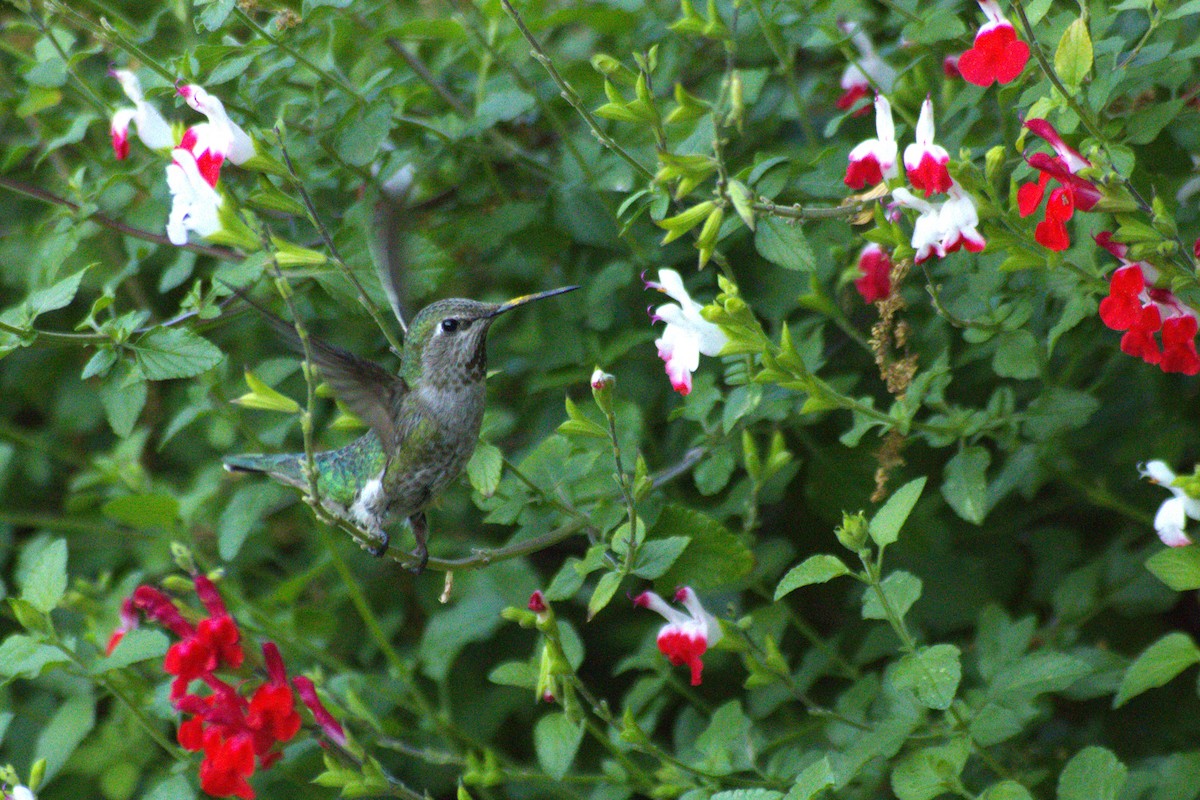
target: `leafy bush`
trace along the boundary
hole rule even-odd
[[[1200,516],[1200,480],[1173,472],[1196,455],[1197,183],[1197,3],[895,2],[522,3],[177,2],[16,0],[4,10],[0,356],[0,529],[7,600],[0,645],[0,777],[14,796],[135,798],[363,796],[809,798],[1187,800],[1200,794],[1196,691],[1176,677],[1200,659],[1194,609],[1200,562],[1185,525]],[[388,559],[360,552],[373,536],[322,503],[314,475],[299,490],[221,470],[227,455],[335,449],[362,435],[362,401],[331,402],[321,378],[233,293],[236,286],[296,327],[396,372],[404,319],[439,297],[493,301],[574,284],[582,289],[507,314],[491,332],[487,409],[473,459],[430,511],[430,568],[411,576],[410,533],[396,520]]]

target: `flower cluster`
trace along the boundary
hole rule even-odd
[[[1154,526],[1160,539],[1169,547],[1182,547],[1193,543],[1184,530],[1188,518],[1200,521],[1200,500],[1190,494],[1178,484],[1182,482],[1164,461],[1155,460],[1138,466],[1140,475],[1167,489],[1172,493],[1172,497],[1162,503],[1154,519]]]
[[[663,616],[668,622],[657,633],[657,646],[673,666],[687,665],[690,669],[691,685],[700,685],[703,666],[701,656],[721,639],[722,631],[717,620],[706,611],[693,590],[686,585],[676,589],[674,599],[684,605],[686,613],[680,611],[667,604],[662,597],[651,591],[644,592],[633,599],[634,606],[650,609]]]
[[[186,750],[204,753],[199,773],[202,790],[217,797],[232,796],[252,800],[255,792],[248,782],[256,768],[267,769],[282,755],[277,746],[293,739],[302,724],[279,648],[272,642],[264,642],[261,651],[268,679],[246,697],[239,689],[216,675],[220,669],[238,670],[245,662],[240,632],[211,579],[196,574],[193,585],[208,615],[195,624],[188,620],[170,597],[155,587],[141,585],[122,609],[122,622],[108,643],[111,652],[125,633],[137,624],[126,617],[127,608],[136,609],[180,638],[166,653],[163,670],[174,676],[169,697],[174,707],[188,717],[179,725],[178,741]],[[344,746],[346,738],[343,730],[322,706],[310,679],[295,677],[295,690],[330,740]],[[209,690],[203,695],[190,691],[197,680]]]
[[[965,80],[973,84],[986,87],[993,83],[1006,84],[1016,79],[1023,70],[1030,56],[1029,45],[1018,39],[1013,25],[1004,17],[996,0],[979,0],[979,4],[988,21],[977,31],[972,48],[961,54],[955,63],[955,67]]]
[[[1055,155],[1036,153],[1025,155],[1026,162],[1038,171],[1040,177],[1036,183],[1027,183],[1019,187],[1017,196],[1019,213],[1023,218],[1032,215],[1040,205],[1050,180],[1056,181],[1060,185],[1049,193],[1044,218],[1035,228],[1035,239],[1046,248],[1055,251],[1065,250],[1071,244],[1065,224],[1073,215],[1075,209],[1086,212],[1092,210],[1101,198],[1101,192],[1093,183],[1077,174],[1092,165],[1087,159],[1065,143],[1054,127],[1044,119],[1029,119],[1024,126],[1051,145]]]
[[[1111,275],[1109,294],[1101,301],[1099,309],[1101,320],[1111,329],[1125,332],[1120,345],[1123,352],[1160,367],[1164,372],[1194,375],[1200,373],[1200,361],[1195,344],[1198,312],[1185,304],[1169,290],[1153,286],[1159,271],[1145,261],[1132,262],[1127,259],[1128,247],[1113,240],[1109,231],[1096,236],[1097,243],[1119,259],[1122,265]]]
[[[208,238],[222,229],[219,212],[223,199],[217,188],[221,167],[226,159],[235,164],[243,164],[256,154],[253,142],[245,131],[228,117],[221,100],[194,84],[177,86],[177,91],[192,108],[205,115],[209,121],[188,127],[177,143],[171,127],[157,110],[145,101],[138,79],[130,70],[115,70],[111,72],[135,107],[119,109],[114,115],[111,127],[114,150],[118,159],[128,157],[128,130],[131,122],[135,124],[138,137],[153,150],[171,150],[171,162],[166,168],[166,181],[173,201],[166,227],[167,237],[174,245],[185,245],[191,231]]]
[[[979,219],[973,200],[957,182],[952,181],[948,194],[948,199],[937,205],[917,197],[903,187],[895,189],[892,195],[898,206],[918,210],[919,215],[915,223],[911,244],[915,251],[914,262],[919,264],[936,254],[940,259],[961,248],[974,253],[982,252],[987,242],[977,229]]]
[[[679,304],[666,304],[650,309],[651,321],[667,323],[663,334],[655,343],[660,357],[665,362],[667,374],[674,389],[682,395],[690,393],[692,386],[692,373],[699,367],[699,355],[717,356],[729,340],[720,327],[704,319],[699,312],[704,307],[691,299],[678,272],[667,268],[658,272],[659,281],[644,281],[646,288],[663,292]]]

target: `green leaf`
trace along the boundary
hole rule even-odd
[[[602,574],[589,600],[587,617],[589,621],[594,618],[596,614],[608,605],[620,585],[622,578],[621,572],[612,571]]]
[[[970,740],[965,737],[958,737],[945,744],[922,748],[908,754],[892,771],[891,784],[898,800],[929,800],[941,796],[960,784],[959,777],[971,752]]]
[[[1093,62],[1093,48],[1086,21],[1081,16],[1069,25],[1059,42],[1054,59],[1055,70],[1068,88],[1080,86],[1091,70]]]
[[[916,503],[926,483],[926,477],[921,477],[906,484],[892,494],[885,504],[874,514],[869,525],[869,534],[878,547],[884,547],[897,541],[901,529]]]
[[[851,574],[851,570],[836,556],[827,554],[815,554],[790,570],[783,578],[777,586],[774,597],[775,602],[798,588],[814,584],[824,583],[837,577]]]
[[[2,683],[17,677],[33,680],[39,676],[45,667],[52,664],[69,663],[70,659],[61,649],[42,643],[27,634],[11,634],[0,645],[0,678],[4,679]]]
[[[354,166],[364,166],[370,163],[377,155],[392,126],[392,113],[390,105],[386,102],[379,102],[365,113],[359,112],[355,119],[344,126],[337,139],[336,147],[339,154],[346,162]]]
[[[944,498],[959,517],[978,526],[984,521],[990,506],[988,497],[986,471],[990,463],[990,453],[982,446],[970,446],[959,451],[945,466],[941,491]]]
[[[750,737],[754,723],[745,715],[740,700],[731,700],[719,707],[712,715],[708,725],[695,742],[695,747],[704,755],[703,766],[707,771],[722,775],[750,768]]]
[[[163,656],[167,651],[170,641],[162,631],[144,628],[128,631],[114,650],[112,654],[93,665],[90,672],[94,676],[110,670],[123,668],[138,662]]]
[[[1085,661],[1068,654],[1050,651],[1032,652],[1003,668],[994,676],[988,689],[989,696],[1002,701],[1009,705],[1015,705],[1030,700],[1043,693],[1062,691],[1093,671]]]
[[[737,789],[721,791],[711,795],[709,800],[784,800],[784,795],[781,791],[759,788],[754,789]]]
[[[1036,379],[1040,374],[1044,356],[1042,345],[1029,331],[1021,330],[1004,332],[996,337],[997,348],[993,357],[992,366],[997,376],[1018,379]]]
[[[764,217],[759,223],[755,233],[754,242],[757,251],[766,260],[778,266],[792,270],[812,271],[815,267],[816,259],[804,233],[799,224],[792,224],[776,217]]]
[[[753,553],[741,539],[711,517],[697,511],[679,506],[666,506],[648,534],[648,539],[663,539],[672,536],[687,536],[692,541],[671,567],[659,580],[662,585],[688,585],[699,591],[725,586],[743,578],[750,573],[754,563]]]
[[[961,676],[960,651],[955,645],[939,644],[921,648],[914,653],[907,654],[899,661],[891,674],[892,684],[898,688],[911,691],[919,702],[928,708],[942,710],[949,708],[954,699]]]
[[[150,380],[165,380],[190,377],[203,373],[221,361],[224,357],[221,351],[214,345],[186,328],[156,328],[140,338],[131,348],[144,375]]]
[[[922,583],[919,578],[905,571],[897,571],[890,574],[881,582],[880,587],[890,606],[899,617],[903,617],[921,595]],[[883,620],[888,618],[877,592],[873,587],[867,587],[863,597],[862,616],[866,619],[876,619]]]
[[[35,751],[35,759],[46,758],[45,782],[51,781],[95,724],[95,705],[93,697],[89,694],[77,694],[66,699],[40,732]]]
[[[152,494],[128,495],[114,498],[103,505],[101,511],[107,517],[117,522],[140,529],[161,528],[172,528],[179,516],[179,501],[172,496],[161,493]]]
[[[793,785],[783,800],[813,800],[826,789],[835,785],[836,781],[827,755],[804,768],[797,777]]]
[[[691,538],[686,536],[673,536],[660,539],[654,539],[643,542],[638,548],[636,560],[633,569],[633,574],[648,580],[653,580],[659,578],[674,564],[690,543]]]
[[[1146,561],[1146,568],[1161,581],[1175,591],[1187,591],[1200,589],[1200,544],[1176,548],[1166,548],[1155,553]]]
[[[236,4],[237,0],[206,0],[197,0],[196,4],[205,6],[203,10],[197,17],[198,26],[208,31],[214,31],[223,25]]]
[[[217,524],[218,553],[224,561],[231,561],[236,557],[250,533],[259,524],[272,507],[284,501],[288,494],[284,489],[274,485],[253,485],[240,487],[233,495],[228,504],[222,511]]]
[[[534,735],[534,743],[538,761],[547,774],[556,780],[562,780],[571,766],[582,739],[584,730],[582,725],[570,721],[564,713],[552,712],[539,719],[535,726]]]
[[[1026,787],[1014,780],[1004,780],[989,787],[980,795],[979,800],[1034,800]]]
[[[1182,632],[1174,632],[1166,635],[1149,646],[1126,670],[1113,703],[1114,708],[1120,707],[1130,699],[1151,688],[1161,687],[1192,665],[1200,662],[1200,650],[1190,636]]]
[[[126,375],[119,376],[114,374],[102,384],[98,393],[110,426],[115,434],[121,438],[128,438],[139,417],[147,399],[147,385],[145,380],[137,380],[129,381]]]
[[[1124,764],[1110,751],[1102,747],[1092,746],[1077,753],[1067,764],[1060,775],[1058,783],[1057,800],[1117,800],[1128,771]]]
[[[64,596],[67,585],[67,568],[68,552],[65,540],[55,539],[42,548],[29,568],[22,576],[21,585],[21,598],[39,611],[47,614],[58,606]]]
[[[497,684],[532,690],[536,687],[537,679],[537,673],[528,662],[520,661],[511,661],[498,664],[488,675],[489,682]]]
[[[499,448],[487,442],[480,441],[477,445],[476,449],[467,465],[468,478],[473,488],[485,497],[490,497],[496,492],[502,476],[503,464],[503,455]]]
[[[31,319],[44,313],[65,307],[71,303],[77,292],[83,276],[88,270],[85,268],[49,287],[32,292],[25,302]]]

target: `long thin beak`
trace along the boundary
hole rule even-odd
[[[504,313],[517,307],[538,300],[566,293],[581,288],[578,286],[566,286],[538,293],[518,297],[510,300],[502,304],[489,316],[494,317]]]

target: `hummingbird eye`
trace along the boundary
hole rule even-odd
[[[443,332],[452,333],[458,330],[460,325],[459,320],[452,318],[446,318],[441,323],[441,328]]]

